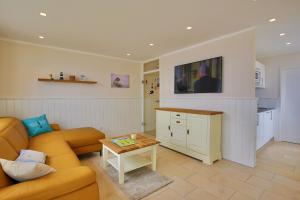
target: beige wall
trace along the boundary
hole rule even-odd
[[[110,97],[115,98],[140,98],[141,92],[140,76],[142,68],[140,63],[134,62],[102,56],[98,56],[51,48],[44,47],[33,45],[0,40],[0,97],[8,98],[12,98],[16,97],[20,98],[45,98],[50,97],[73,98],[77,97],[86,98]],[[77,75],[84,74],[92,80],[98,81],[97,85],[73,84],[54,83],[38,82],[37,80],[40,75],[46,75],[50,73],[58,73],[62,71],[68,74],[73,74]],[[119,89],[110,87],[110,73],[130,74],[130,89]]]
[[[205,44],[182,50],[160,57],[161,89],[161,98],[191,97],[193,98],[206,97],[255,97],[255,87],[254,78],[255,70],[254,66],[255,56],[255,34],[252,30],[251,31],[218,40]],[[223,93],[219,94],[196,94],[174,95],[174,66],[186,63],[212,58],[218,56],[223,56]]]
[[[300,67],[300,53],[295,53],[297,54],[292,54],[261,59],[258,60],[266,66],[266,88],[262,89],[256,89],[256,93],[257,97],[264,98],[271,98],[276,99],[280,98],[280,69],[283,68],[296,67]]]

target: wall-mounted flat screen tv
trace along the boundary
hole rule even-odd
[[[221,56],[214,58],[196,62],[180,65],[175,67],[175,84],[174,86],[175,94],[198,93],[222,93],[222,70],[223,60]]]

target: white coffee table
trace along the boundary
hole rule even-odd
[[[111,139],[104,139],[99,141],[103,144],[102,154],[103,158],[103,164],[104,170],[108,164],[114,167],[118,172],[119,180],[119,184],[124,184],[124,174],[139,168],[149,165],[151,165],[153,171],[156,171],[156,158],[157,146],[159,142],[152,138],[145,136],[141,134],[137,134],[136,144],[125,147],[121,147],[111,142]],[[150,159],[140,155],[148,152],[152,155]]]

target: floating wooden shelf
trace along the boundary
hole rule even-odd
[[[50,79],[38,78],[38,81],[50,82],[54,82],[69,83],[76,83],[91,84],[97,84],[97,82],[95,81],[88,81],[72,80],[58,80]]]

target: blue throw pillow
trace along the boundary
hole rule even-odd
[[[22,121],[24,125],[27,129],[29,133],[30,136],[33,137],[41,134],[44,133],[53,131],[47,119],[45,114],[38,117],[30,118],[22,120]]]

